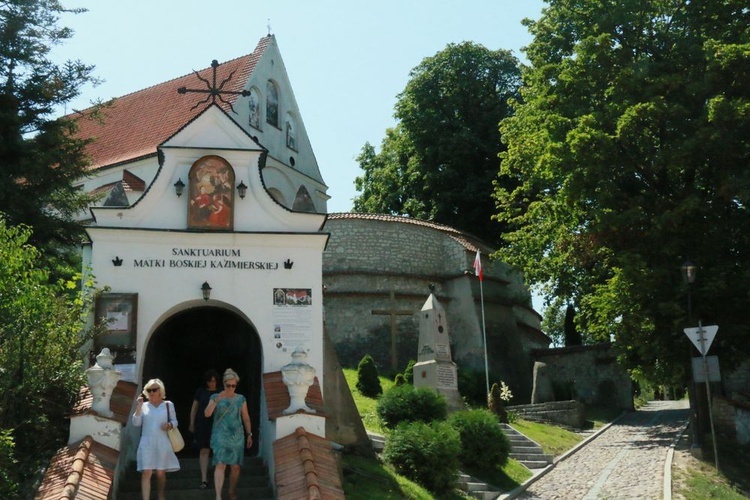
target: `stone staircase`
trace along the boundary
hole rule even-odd
[[[209,488],[204,490],[199,489],[200,480],[199,463],[197,458],[180,458],[181,471],[167,473],[166,496],[167,500],[213,500],[215,496],[213,485],[213,468],[209,468]],[[273,491],[270,485],[267,467],[261,457],[245,457],[241,472],[237,493],[239,499],[270,500],[274,498]],[[132,464],[121,479],[117,496],[117,500],[141,500],[140,485],[141,474],[135,470],[135,464]],[[155,475],[152,479],[151,499],[157,499]],[[229,467],[227,467],[227,475],[224,485],[224,497],[228,497],[227,491],[229,480]]]
[[[531,470],[544,468],[551,464],[553,460],[553,456],[543,453],[541,446],[516,430],[507,424],[500,424],[503,431],[510,441],[511,445],[510,459],[511,458],[516,460]]]

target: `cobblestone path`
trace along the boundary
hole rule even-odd
[[[575,453],[557,464],[555,468],[532,484],[517,498],[528,499],[586,499],[661,499],[663,491],[664,463],[670,446],[687,421],[688,415],[688,401],[655,401],[635,412],[628,414]]]

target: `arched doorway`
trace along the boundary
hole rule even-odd
[[[174,402],[180,429],[188,445],[190,443],[189,426],[189,414],[195,392],[202,383],[203,374],[210,369],[215,369],[221,375],[227,367],[234,369],[241,378],[237,392],[246,396],[253,426],[254,444],[249,453],[255,455],[260,441],[259,430],[260,401],[262,378],[262,356],[260,339],[254,327],[234,312],[224,309],[206,306],[189,309],[176,314],[163,323],[153,334],[148,344],[144,361],[142,383],[154,378],[159,378],[166,384],[167,398]],[[183,453],[189,454],[193,451],[187,446]]]

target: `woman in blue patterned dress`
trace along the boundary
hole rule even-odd
[[[142,473],[141,480],[142,499],[146,500],[150,499],[151,485],[151,477],[156,471],[157,483],[157,491],[159,500],[165,500],[166,472],[173,472],[180,469],[179,461],[174,453],[166,431],[177,426],[177,422],[175,409],[171,402],[165,400],[165,388],[163,383],[159,378],[150,380],[144,385],[143,398],[138,399],[132,419],[133,425],[142,428],[141,436],[137,452],[137,470]]]
[[[233,500],[237,498],[236,492],[240,473],[240,469],[244,459],[244,450],[252,446],[251,424],[245,396],[234,392],[240,379],[236,372],[229,368],[224,373],[223,378],[224,390],[218,394],[212,395],[205,411],[205,417],[213,417],[213,427],[211,435],[211,448],[213,452],[214,478],[214,486],[217,500],[221,500],[221,493],[223,486],[226,466],[230,465],[229,498]]]

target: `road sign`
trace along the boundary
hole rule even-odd
[[[694,381],[697,383],[702,382],[720,382],[721,380],[719,361],[717,356],[706,356],[705,358],[693,357],[692,360],[692,369]]]
[[[716,325],[710,325],[706,326],[702,326],[691,328],[684,328],[685,333],[701,354],[702,356],[706,355],[715,337],[719,327]],[[703,339],[701,343],[701,335]]]

